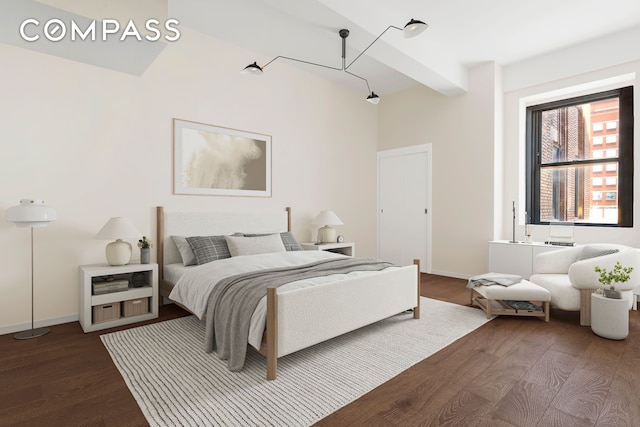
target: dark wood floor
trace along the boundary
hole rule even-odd
[[[637,397],[640,387],[640,312],[630,312],[630,336],[624,341],[612,341],[595,336],[589,328],[579,327],[579,314],[552,310],[550,324],[535,318],[501,317],[490,322],[318,423],[322,426],[414,426],[441,425],[476,426],[640,426],[640,404]],[[100,331],[84,335],[78,322],[54,326],[50,334],[33,340],[17,341],[10,335],[0,336],[0,426],[143,426],[148,424],[99,339]],[[462,280],[423,274],[423,296],[468,305],[468,293]],[[164,306],[159,321],[186,315],[184,311],[174,306]]]

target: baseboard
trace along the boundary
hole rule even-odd
[[[438,270],[433,270],[430,274],[438,275],[448,277],[467,280],[473,275],[451,272]]]
[[[66,316],[34,322],[34,326],[35,328],[52,326],[55,325],[77,321],[79,320],[79,315],[77,314]],[[32,328],[31,321],[26,323],[11,325],[0,327],[0,335],[10,334],[23,331],[28,330]]]

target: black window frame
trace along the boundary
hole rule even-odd
[[[526,200],[527,222],[533,224],[549,224],[549,221],[540,221],[540,200],[541,154],[541,127],[542,115],[544,111],[573,106],[617,97],[619,98],[618,155],[616,159],[618,163],[618,224],[610,224],[583,222],[576,222],[575,226],[620,227],[633,227],[633,207],[634,137],[633,86],[625,87],[526,107]],[[546,163],[544,167],[555,166],[587,166],[591,164],[603,163],[603,159],[589,159],[574,161],[566,161],[554,163]]]

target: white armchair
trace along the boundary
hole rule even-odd
[[[622,298],[628,300],[628,306],[630,310],[633,303],[633,289],[640,284],[640,252],[636,249],[624,245],[606,244],[589,244],[538,254],[534,260],[534,273],[528,280],[548,290],[551,294],[551,305],[562,310],[573,311],[580,311],[580,325],[585,326],[590,326],[591,308],[591,294],[602,285],[598,281],[600,275],[593,270],[597,266],[610,270],[618,261],[625,267],[634,267],[629,281],[616,285],[616,289],[622,291]]]

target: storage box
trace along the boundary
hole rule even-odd
[[[101,305],[93,306],[93,323],[101,323],[105,322],[119,319],[121,314],[120,305],[119,301],[113,303],[103,304]]]
[[[123,302],[124,312],[124,317],[128,317],[140,315],[149,313],[149,297],[132,300],[128,300]]]

